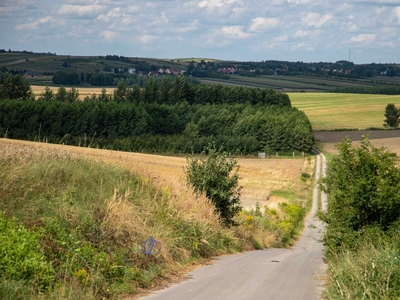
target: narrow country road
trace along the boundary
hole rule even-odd
[[[318,206],[319,191],[316,184],[313,193],[313,201],[312,208],[306,219],[304,232],[295,245],[290,249],[272,249],[253,251],[216,258],[212,265],[201,267],[188,274],[189,279],[185,281],[139,299],[146,300],[153,300],[157,299],[168,300],[229,300],[262,299],[285,300],[293,299],[302,300],[320,299],[323,283],[322,279],[326,268],[323,262],[323,245],[319,242],[324,226],[315,216]],[[315,175],[317,181],[325,172],[325,156],[318,154],[316,164]],[[322,209],[326,209],[326,195],[321,194]]]

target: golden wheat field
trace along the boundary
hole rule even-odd
[[[277,203],[284,200],[280,197],[276,196],[270,196],[271,191],[276,190],[289,190],[297,193],[296,195],[306,198],[308,193],[308,186],[300,180],[302,171],[313,175],[314,163],[314,159],[298,158],[270,158],[266,159],[250,158],[236,158],[240,166],[239,172],[240,178],[240,185],[243,187],[241,200],[243,207],[247,209],[254,208],[258,201],[262,208],[265,204],[275,208]],[[0,139],[0,146],[13,145],[27,145],[50,149],[59,149],[94,159],[118,165],[145,175],[154,180],[161,181],[164,186],[174,185],[172,186],[185,185],[184,176],[184,168],[186,165],[186,158],[125,152],[90,148],[52,144],[6,139]]]
[[[79,99],[82,100],[87,96],[89,96],[89,97],[94,94],[97,95],[101,94],[103,87],[78,87],[77,89],[79,92]],[[45,91],[45,87],[43,86],[38,86],[32,85],[31,88],[36,98],[40,97],[41,94]],[[53,86],[49,87],[56,94],[59,88],[60,87],[56,87]],[[106,88],[108,94],[112,94],[115,88]],[[71,89],[68,87],[66,87],[66,90],[68,91]]]

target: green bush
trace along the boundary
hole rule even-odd
[[[40,237],[40,232],[30,231],[20,225],[16,224],[16,221],[7,219],[1,211],[0,213],[0,273],[3,280],[10,281],[25,281],[35,286],[38,291],[46,290],[50,288],[55,278],[55,272],[50,262],[48,262],[39,243]]]
[[[239,166],[236,160],[227,160],[227,153],[221,150],[216,150],[215,145],[206,147],[207,157],[203,158],[191,157],[187,158],[188,165],[185,169],[186,178],[188,185],[192,186],[197,193],[205,193],[215,206],[223,221],[227,224],[234,224],[233,218],[241,211],[240,200],[240,192],[241,188],[238,184],[239,178],[238,174]]]
[[[324,240],[326,248],[328,254],[343,243],[351,244],[355,234],[365,228],[375,226],[384,231],[388,230],[400,217],[400,195],[398,191],[398,184],[400,180],[400,172],[396,165],[396,159],[385,149],[377,149],[372,146],[367,137],[363,136],[360,147],[353,147],[350,139],[346,138],[338,147],[339,155],[333,158],[329,164],[326,178],[322,180],[322,188],[329,195],[328,212],[321,214],[323,220],[328,224]]]

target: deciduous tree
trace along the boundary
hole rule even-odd
[[[239,213],[242,208],[240,204],[240,194],[241,188],[238,183],[239,179],[238,171],[239,166],[236,160],[228,160],[227,153],[216,149],[214,145],[209,145],[203,153],[206,157],[188,157],[187,160],[188,165],[185,169],[186,178],[188,185],[192,186],[197,193],[205,193],[215,206],[217,211],[224,222],[228,225],[234,224],[233,217]]]
[[[387,104],[386,109],[385,107],[385,112],[384,116],[387,118],[384,121],[384,126],[387,127],[391,127],[396,128],[399,126],[400,120],[400,112],[398,108],[393,104]]]

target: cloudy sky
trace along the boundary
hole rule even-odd
[[[244,61],[279,60],[315,62],[330,62],[349,59],[356,63],[400,63],[400,0],[259,0],[57,0],[0,0],[0,49],[23,50],[75,55],[101,55],[112,54],[134,57],[185,58],[189,57],[202,58],[230,59]]]

